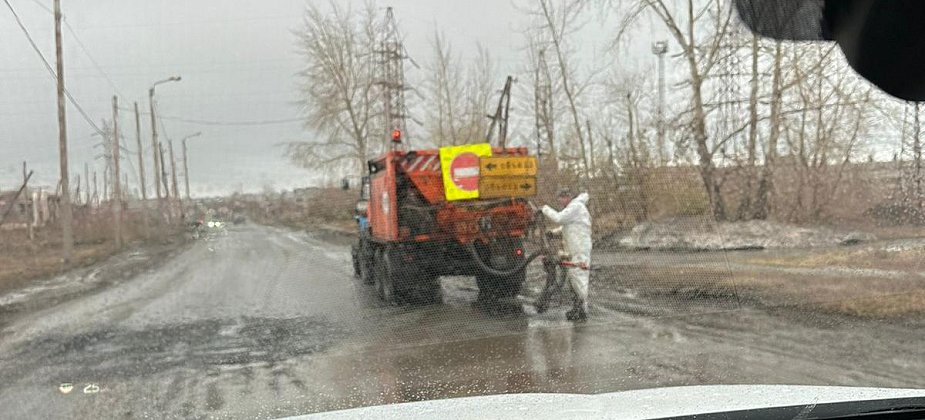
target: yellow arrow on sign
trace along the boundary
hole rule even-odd
[[[537,161],[536,157],[528,156],[519,156],[515,157],[482,157],[480,160],[480,174],[483,176],[535,176],[537,173]]]
[[[480,178],[479,191],[480,198],[485,199],[496,198],[519,197],[534,196],[536,193],[536,178],[529,176],[503,177],[486,177],[484,176]]]

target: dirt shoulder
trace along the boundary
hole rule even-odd
[[[720,310],[750,307],[766,309],[787,308],[797,311],[868,319],[904,322],[925,319],[925,278],[919,270],[925,255],[925,249],[914,248],[906,249],[884,245],[810,251],[798,253],[716,253],[712,260],[702,255],[685,259],[671,254],[653,256],[625,254],[623,264],[598,267],[594,272],[592,287],[597,288],[607,301],[616,302],[615,309],[663,315],[689,310]]]
[[[6,279],[0,292],[0,329],[21,315],[49,308],[71,299],[89,294],[131,279],[140,273],[152,269],[185,250],[191,243],[181,233],[153,241],[133,243],[117,253],[109,243],[79,245],[75,251],[75,263],[68,270],[62,270],[56,253],[50,250],[35,257],[40,265],[30,262],[27,270],[6,267],[2,272]],[[16,277],[16,273],[25,273],[20,277]]]

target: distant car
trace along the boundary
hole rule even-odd
[[[243,215],[239,215],[241,214],[237,215],[233,218],[233,224],[238,225],[246,223],[246,217]]]

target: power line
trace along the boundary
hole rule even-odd
[[[29,43],[40,58],[48,71],[55,81],[58,81],[58,76],[53,69],[36,44],[34,40],[17,13],[9,1],[10,0],[3,0],[13,15],[18,25],[25,35]],[[71,94],[71,93],[64,88],[64,92],[72,104],[84,118],[90,126],[94,128],[96,132],[102,134],[102,130],[96,125],[85,111]]]
[[[124,97],[125,95],[121,92],[107,73],[102,68],[90,53],[88,49],[65,18],[64,16],[62,19],[65,26],[71,34],[76,42],[95,67],[103,76],[106,79],[110,86],[118,95]],[[32,1],[40,7],[53,15],[53,11],[38,0],[34,0]]]
[[[217,126],[261,126],[285,124],[304,121],[304,118],[295,118],[272,120],[248,121],[228,122],[230,121],[212,121],[204,120],[188,119],[173,117],[160,116],[159,118],[162,119],[193,124]]]
[[[125,96],[116,85],[111,78],[102,68],[98,62],[92,56],[87,48],[77,35],[76,33],[65,19],[64,24],[71,34],[76,42],[80,47],[84,53],[89,59],[106,80],[112,89],[121,97],[125,97]]]
[[[167,120],[194,124],[216,126],[259,126],[284,124],[304,121],[304,118],[293,118],[269,120],[243,121],[219,121],[196,119],[190,119],[178,117],[167,116],[158,114],[158,120]],[[145,115],[150,115],[150,112],[141,111],[140,114]],[[135,111],[125,108],[120,108],[120,110],[127,111]]]

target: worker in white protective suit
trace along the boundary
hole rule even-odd
[[[587,319],[589,312],[589,305],[588,301],[592,244],[591,217],[587,207],[589,197],[587,193],[582,193],[573,198],[572,193],[568,190],[560,190],[557,195],[560,205],[564,207],[562,211],[558,212],[547,205],[542,208],[542,213],[551,221],[561,227],[564,246],[564,251],[568,254],[566,260],[562,264],[566,266],[567,278],[576,296],[573,309],[566,313],[567,319],[571,321],[583,321]]]

